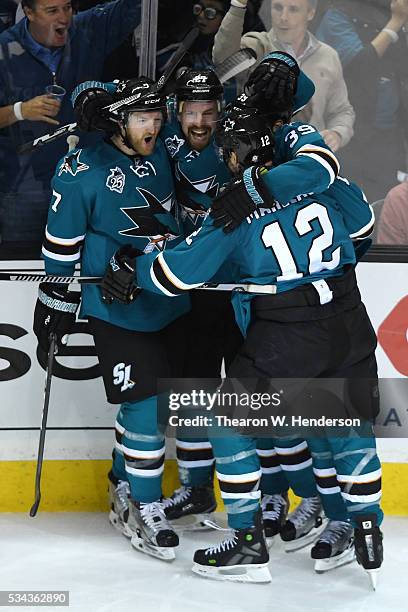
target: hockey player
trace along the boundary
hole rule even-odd
[[[106,132],[106,140],[91,148],[71,151],[57,166],[52,185],[53,194],[42,252],[47,274],[72,275],[76,263],[81,261],[83,274],[103,275],[108,263],[117,275],[126,274],[132,261],[128,253],[162,251],[179,243],[181,232],[174,214],[175,200],[173,177],[166,150],[158,137],[166,111],[166,98],[156,91],[152,81],[143,77],[106,86],[97,82],[78,87],[73,100],[82,129],[100,129]],[[178,537],[167,520],[160,500],[165,448],[164,435],[160,427],[157,403],[156,378],[177,375],[178,351],[182,344],[182,331],[178,318],[190,308],[185,296],[173,300],[146,292],[127,306],[113,301],[111,289],[105,283],[102,287],[87,285],[82,290],[81,316],[88,317],[95,343],[108,400],[120,406],[116,424],[116,444],[113,467],[110,475],[112,499],[111,519],[124,531],[135,548],[165,560],[173,559]],[[51,333],[56,334],[59,344],[73,325],[80,295],[63,287],[42,283],[40,289],[34,319],[34,330],[43,349],[48,351]],[[94,110],[118,102],[119,109],[101,113]],[[130,97],[132,104],[122,105]],[[129,486],[130,502],[127,510]]]
[[[199,229],[214,197],[218,195],[220,188],[231,178],[231,174],[219,153],[219,149],[214,140],[214,132],[220,120],[220,114],[223,104],[223,88],[213,70],[194,70],[188,69],[177,79],[175,92],[174,113],[177,119],[167,123],[162,132],[162,137],[175,165],[176,189],[186,235]],[[220,376],[223,359],[226,372],[244,339],[235,322],[229,294],[221,292],[208,294],[196,291],[191,293],[192,309],[188,316],[188,347],[184,378],[205,378],[217,380]],[[167,516],[172,520],[196,514],[196,522],[188,523],[197,529],[207,517],[201,515],[216,508],[212,484],[214,461],[210,443],[206,439],[194,440],[179,431],[176,441],[176,447],[181,488],[164,501]],[[273,97],[274,106],[293,107],[294,111],[300,110],[314,93],[313,83],[299,70],[294,74],[283,60],[285,54],[275,53],[270,56],[270,66],[274,62],[276,67],[275,80],[270,86],[269,97]],[[279,524],[286,518],[287,504],[279,496],[272,500],[268,495],[264,501],[267,535],[277,534],[277,526],[274,522],[272,504],[278,507]],[[308,476],[301,468],[296,488],[298,495],[311,497],[317,495],[310,465]],[[231,281],[239,276],[232,261],[222,266],[211,280],[215,283]],[[312,499],[313,511],[308,530],[315,539],[320,530],[312,528],[314,522],[321,522],[319,497]],[[270,491],[281,491],[282,479],[287,487],[286,479],[270,476],[263,480],[268,481]],[[268,463],[268,451],[262,448],[263,457],[261,461]],[[301,546],[305,546],[308,542],[303,540]]]
[[[187,68],[177,80],[173,105],[174,120],[165,125],[161,136],[174,163],[177,199],[180,207],[185,235],[198,230],[214,198],[218,195],[220,188],[231,179],[231,173],[220,158],[214,135],[223,105],[223,87],[214,71],[210,69],[195,70]],[[227,370],[243,340],[240,330],[236,324],[229,293],[196,291],[191,294],[192,308],[186,321],[188,331],[185,363],[183,377],[212,379],[216,385],[220,377],[223,359]],[[196,529],[203,527],[209,513],[215,510],[216,504],[213,487],[214,459],[210,443],[207,438],[193,439],[178,428],[176,442],[177,461],[181,488],[177,489],[171,497],[163,500],[167,517],[178,524]],[[236,277],[232,264],[220,268],[211,281],[216,283]]]
[[[222,104],[222,86],[213,70],[186,70],[176,82],[174,113],[178,120],[167,123],[162,132],[162,137],[175,164],[176,187],[186,235],[199,228],[210,205],[222,186],[231,175],[220,156],[214,137],[215,128],[219,121]],[[305,440],[293,440],[286,446],[261,438],[258,444],[262,472],[261,489],[263,493],[262,506],[265,531],[269,546],[278,533],[285,539],[286,551],[299,550],[317,539],[325,526],[322,517],[322,505],[316,486],[309,449]],[[184,371],[184,377],[218,379],[224,357],[226,373],[242,341],[232,310],[229,294],[192,291],[192,310],[189,314],[188,357]],[[212,484],[214,461],[210,443],[207,439],[193,439],[179,429],[176,441],[176,449],[181,486],[171,497],[163,500],[167,517],[184,528],[201,528],[209,517],[207,513],[216,507]],[[292,57],[282,53],[271,53],[251,78],[259,87],[267,66],[269,75],[274,74],[274,83],[269,82],[268,108],[281,108],[299,111],[314,93],[314,85],[298,68]],[[326,515],[334,520],[335,528],[351,537],[351,527],[347,520],[347,511],[338,491],[332,494],[325,506]],[[217,282],[237,280],[236,266],[226,263],[218,270],[212,281]],[[287,492],[289,485],[303,501],[286,522],[288,507]],[[299,146],[311,142],[310,133],[300,134]],[[313,146],[325,145],[314,130],[312,137]],[[354,554],[352,549],[345,559],[336,558],[337,564],[351,560]],[[286,145],[287,159],[291,159],[291,141]],[[332,537],[332,523],[322,537]],[[245,95],[237,102],[244,107],[247,101]],[[325,169],[322,189],[327,187]],[[187,522],[185,516],[196,520]]]
[[[294,163],[273,167],[267,175],[261,166],[251,167],[255,157],[260,165],[276,158],[273,131],[266,126],[263,118],[248,116],[244,118],[230,118],[224,142],[226,154],[232,169],[243,172],[243,182],[260,210],[223,239],[210,218],[206,219],[201,229],[190,236],[174,250],[137,259],[137,274],[118,279],[117,288],[128,293],[134,285],[170,296],[179,295],[200,285],[232,254],[241,264],[241,282],[259,285],[259,294],[234,294],[234,306],[238,323],[247,337],[230,369],[230,376],[236,378],[339,377],[377,379],[375,356],[376,337],[361,300],[354,273],[355,253],[351,238],[361,238],[372,230],[373,213],[365,200],[356,198],[340,203],[332,194],[310,195],[310,185],[305,184],[307,195],[299,194],[297,171],[300,175],[308,169],[309,183],[317,183],[314,168],[318,148],[295,148],[303,126],[282,124],[276,132],[294,144]],[[268,558],[259,513],[259,460],[255,452],[255,440],[235,432],[227,437],[210,436],[216,458],[216,470],[233,534],[219,545],[195,553],[193,571],[214,579],[261,582],[269,581]],[[380,506],[381,467],[375,450],[375,439],[367,438],[332,438],[321,441],[326,453],[332,453],[345,502],[353,522],[358,562],[370,573],[372,580],[382,561],[382,536],[379,528],[382,518]],[[378,401],[370,387],[360,389],[359,406],[364,416],[370,419],[376,414]],[[334,182],[333,159],[323,152],[329,174]],[[243,189],[239,180],[230,185],[229,193]],[[273,181],[273,198],[267,187]]]

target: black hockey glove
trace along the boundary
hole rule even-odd
[[[268,208],[273,205],[274,200],[261,179],[261,174],[266,170],[261,167],[251,166],[244,171],[243,176],[230,182],[225,188],[213,201],[210,211],[210,215],[214,220],[215,227],[223,227],[224,233],[229,233],[235,229],[252,213],[260,207]]]
[[[50,334],[56,334],[58,347],[66,343],[65,335],[69,334],[75,322],[76,315],[80,302],[80,292],[73,292],[68,290],[65,286],[49,283],[41,283],[39,286],[39,294],[36,305],[34,315],[33,330],[38,340],[39,345],[44,351],[48,353],[50,342]]]
[[[136,257],[142,255],[142,251],[128,244],[123,246],[111,257],[101,285],[102,299],[106,304],[111,304],[115,300],[123,304],[130,304],[136,297],[141,290],[136,285],[136,268],[135,261]]]
[[[101,114],[102,108],[113,103],[113,95],[103,89],[97,88],[89,88],[77,95],[73,102],[77,123],[80,129],[88,132],[96,130],[111,131],[114,126],[113,122],[109,119]]]
[[[287,110],[293,106],[293,99],[296,92],[297,84],[297,80],[300,72],[298,64],[293,57],[286,53],[278,51],[270,53],[266,56],[250,76],[245,86],[245,90],[254,100],[261,98],[270,101],[274,110]]]

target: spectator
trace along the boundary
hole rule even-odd
[[[408,245],[408,175],[405,175],[405,181],[391,189],[387,195],[383,204],[378,224],[377,243],[391,245]]]
[[[50,180],[57,162],[67,149],[63,138],[32,153],[18,156],[17,150],[20,145],[50,131],[50,127],[75,121],[70,101],[70,93],[79,82],[100,77],[105,57],[127,36],[140,21],[140,0],[117,0],[102,7],[97,7],[72,17],[71,0],[23,0],[26,18],[0,34],[0,129],[0,169],[0,186],[1,256],[30,258],[39,254],[50,197]],[[45,95],[45,87],[55,82],[67,91],[62,102]]]
[[[313,80],[316,86],[316,92],[312,99],[307,120],[320,131],[328,145],[335,151],[348,143],[353,134],[354,111],[348,100],[347,88],[344,80],[340,61],[336,51],[327,45],[319,41],[308,30],[308,24],[313,18],[318,0],[271,0],[272,29],[268,32],[250,32],[242,36],[244,19],[246,10],[246,0],[232,0],[231,8],[223,20],[214,42],[213,57],[214,62],[218,63],[240,48],[247,47],[254,49],[259,60],[267,53],[277,50],[284,50],[296,58],[300,66],[307,76]],[[248,75],[244,75],[240,82],[244,83]]]
[[[0,0],[0,32],[2,32],[6,29],[12,26],[15,22],[15,17],[17,6],[16,2],[13,0]]]
[[[408,54],[407,41],[401,30],[408,21],[408,0],[340,0],[331,3],[317,31],[318,38],[333,46],[339,53],[350,95],[350,100],[356,111],[355,137],[343,155],[343,171],[363,186],[369,201],[381,199],[395,183],[396,171],[405,167],[404,150],[404,129],[407,137],[408,103]]]
[[[158,77],[178,46],[179,42],[194,25],[198,22],[201,32],[189,55],[182,63],[198,69],[212,67],[212,48],[215,34],[218,29],[223,17],[230,6],[230,0],[177,0],[177,14],[176,16],[174,0],[159,0],[157,51],[157,73]],[[137,64],[135,64],[136,51],[134,47],[134,37],[130,36],[117,50],[112,53],[105,64],[104,79],[108,81],[114,78],[133,78],[138,72]],[[258,15],[262,0],[249,0],[244,25],[244,31],[253,30],[261,31],[265,29],[264,25]],[[217,12],[209,19],[205,15],[205,9],[213,9]],[[235,97],[236,90],[235,85],[230,93],[229,98]]]

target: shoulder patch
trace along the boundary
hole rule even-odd
[[[171,157],[174,157],[179,151],[185,142],[185,140],[181,138],[180,138],[176,135],[172,136],[174,137],[169,137],[165,139],[165,144],[168,151]]]
[[[85,163],[80,160],[80,156],[82,152],[82,148],[74,151],[68,155],[64,157],[64,160],[61,165],[58,172],[58,176],[60,176],[64,173],[68,173],[73,176],[76,176],[79,172],[88,170],[89,166]]]

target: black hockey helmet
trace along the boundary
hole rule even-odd
[[[126,123],[131,112],[144,111],[146,112],[160,110],[165,120],[166,114],[166,97],[163,92],[157,90],[155,82],[151,79],[146,77],[139,77],[135,79],[123,80],[118,82],[113,98],[113,102],[118,104],[118,109],[112,108],[110,114],[121,122]]]
[[[216,100],[219,104],[218,106],[220,111],[224,92],[223,87],[218,77],[214,71],[210,69],[197,70],[195,69],[187,69],[177,78],[175,89],[177,113],[181,111],[180,103],[186,101],[207,101]]]
[[[217,145],[222,148],[224,162],[227,164],[233,151],[236,155],[241,171],[254,164],[258,165],[273,160],[275,152],[275,141],[272,129],[265,122],[265,118],[256,109],[248,107],[245,113],[241,112],[230,112],[224,117],[216,131],[215,138]]]

